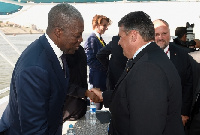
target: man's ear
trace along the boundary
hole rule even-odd
[[[54,33],[57,38],[60,38],[61,32],[62,34],[62,29],[57,27],[54,29]]]
[[[131,30],[130,35],[131,33],[131,39],[134,43],[136,41],[138,32],[134,30]]]

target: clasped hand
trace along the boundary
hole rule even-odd
[[[90,98],[90,100],[91,100],[96,103],[104,101],[103,100],[102,93],[99,88],[93,88],[91,89],[86,91],[86,96]]]

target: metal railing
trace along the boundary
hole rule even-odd
[[[10,90],[10,87],[6,87],[8,88],[4,88],[3,90],[0,90],[0,95]]]

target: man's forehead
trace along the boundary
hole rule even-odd
[[[84,31],[84,24],[80,22],[78,22],[77,25],[74,25],[67,28],[73,33],[79,33]]]

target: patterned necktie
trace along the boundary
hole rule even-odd
[[[62,53],[61,58],[63,65],[63,70],[65,75],[65,79],[67,75],[67,65],[66,56],[67,55],[63,54]]]
[[[168,50],[164,53],[168,54],[169,51],[169,47]]]
[[[129,59],[126,64],[126,72],[129,72],[130,70],[131,63],[133,59]]]

